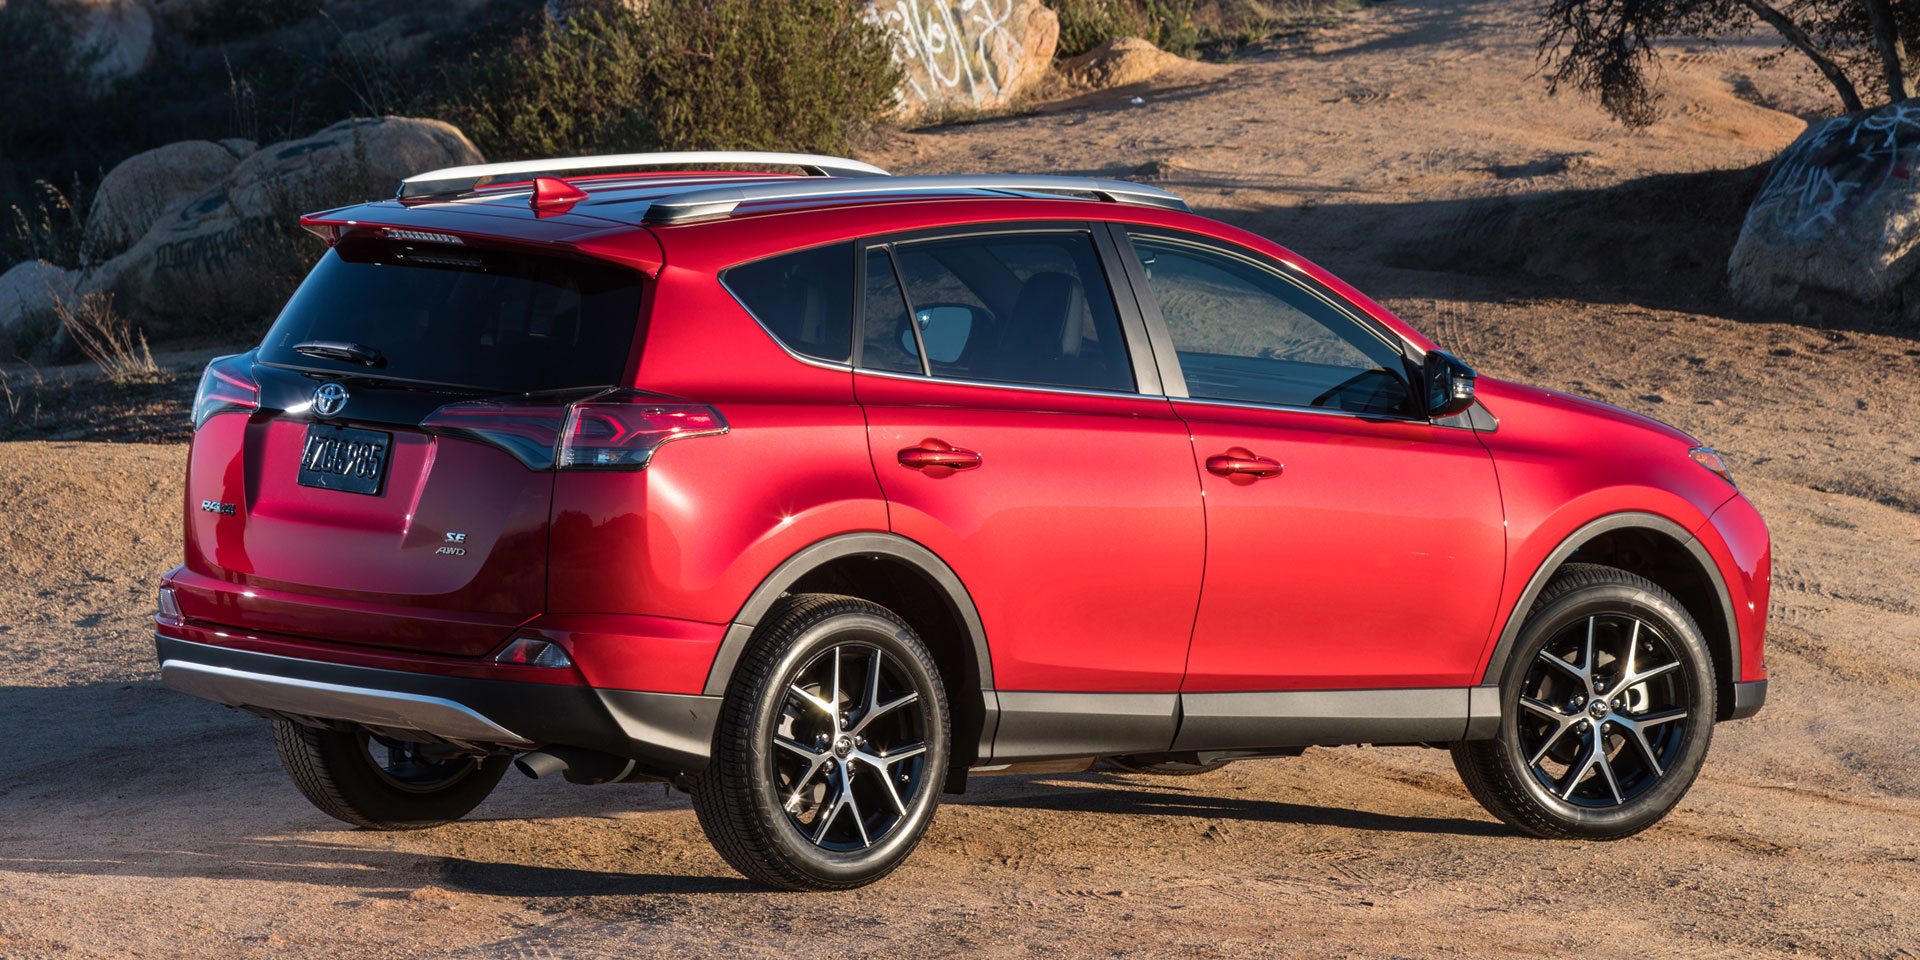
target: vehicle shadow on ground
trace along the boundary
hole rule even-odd
[[[646,873],[518,863],[479,861],[461,857],[376,850],[347,844],[285,839],[248,839],[195,850],[143,850],[102,858],[0,857],[0,871],[60,875],[179,877],[316,885],[357,892],[369,898],[403,898],[414,890],[430,886],[475,895],[532,898],[665,894],[741,893],[766,889],[738,876],[689,873]]]
[[[950,801],[959,805],[1026,809],[1058,812],[1153,816],[1184,816],[1212,820],[1302,824],[1368,831],[1495,837],[1516,837],[1516,832],[1496,822],[1444,817],[1414,817],[1359,810],[1210,794],[1197,785],[1189,790],[1143,788],[1105,777],[1086,782],[1095,789],[1051,789],[1017,794]]]

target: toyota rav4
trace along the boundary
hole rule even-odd
[[[510,768],[585,784],[663,780],[690,793],[701,826],[735,869],[772,886],[835,890],[871,882],[897,867],[969,776],[1108,764],[1130,774],[1189,774],[1322,744],[1422,745],[1447,749],[1473,795],[1501,820],[1538,836],[1607,839],[1642,831],[1675,806],[1701,769],[1716,722],[1750,716],[1764,702],[1769,536],[1716,453],[1674,428],[1597,402],[1482,377],[1348,284],[1265,238],[1192,214],[1178,197],[1151,185],[1065,176],[901,176],[830,156],[725,153],[582,158],[438,170],[406,180],[396,197],[304,217],[328,249],[255,349],[210,363],[194,400],[183,563],[159,587],[157,649],[168,686],[270,718],[280,757],[297,788],[324,813],[367,829],[419,829],[465,816]]]

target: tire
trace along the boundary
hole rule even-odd
[[[315,728],[285,720],[273,721],[276,746],[283,765],[300,792],[319,810],[341,821],[367,829],[389,831],[423,829],[443,825],[467,815],[489,795],[511,764],[509,757],[432,756],[432,745],[373,739],[368,733]],[[381,765],[373,751],[385,753],[389,762]]]
[[[886,608],[846,596],[812,594],[786,598],[768,614],[743,654],[729,683],[716,732],[712,761],[690,790],[699,821],[716,850],[740,873],[765,885],[792,890],[844,890],[874,882],[896,869],[917,845],[937,807],[948,764],[949,710],[937,666],[911,628]]]
[[[1453,760],[1471,794],[1493,815],[1518,829],[1541,837],[1600,840],[1623,838],[1642,831],[1666,815],[1689,789],[1708,754],[1716,713],[1716,683],[1711,653],[1694,620],[1672,595],[1646,579],[1612,567],[1568,563],[1540,594],[1519,634],[1501,686],[1502,717],[1497,739],[1452,744]]]
[[[1194,764],[1175,762],[1144,762],[1131,755],[1124,755],[1101,758],[1111,767],[1122,774],[1162,776],[1194,776],[1218,771],[1231,764],[1233,760],[1218,760],[1204,764]]]

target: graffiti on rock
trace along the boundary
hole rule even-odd
[[[956,99],[980,107],[992,105],[1002,97],[1006,82],[1017,68],[1022,49],[1007,27],[1016,0],[893,0],[883,8],[877,3],[867,5],[866,18],[886,30],[892,43],[892,60],[906,75],[901,94],[905,106],[915,109]]]
[[[163,244],[154,248],[152,256],[155,271],[171,271],[185,269],[211,271],[222,267],[230,260],[245,262],[253,253],[253,238],[269,228],[271,221],[266,217],[248,217],[209,233]]]
[[[1823,235],[1890,185],[1911,186],[1916,162],[1920,160],[1920,107],[1905,101],[1880,108],[1865,115],[1834,118],[1803,138],[1779,158],[1752,206],[1748,219],[1770,216],[1776,218],[1791,236],[1809,240]]]

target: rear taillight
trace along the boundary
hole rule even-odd
[[[215,358],[206,368],[197,389],[192,410],[192,426],[196,430],[215,414],[233,411],[250,412],[259,408],[259,388],[251,376],[246,354]]]
[[[555,447],[571,410],[565,404],[506,401],[465,401],[441,406],[420,423],[431,432],[467,437],[503,449],[532,470],[550,469],[555,461]]]
[[[158,616],[165,619],[179,620],[182,616],[174,590],[169,587],[161,587],[158,591],[157,610]]]
[[[558,469],[605,470],[635,470],[644,468],[659,447],[670,441],[727,433],[728,426],[717,410],[705,405],[675,402],[639,394],[603,397],[574,404],[555,459]]]
[[[686,403],[637,392],[614,390],[571,404],[524,401],[468,401],[442,406],[420,423],[431,432],[466,437],[506,450],[531,469],[592,470],[637,470],[645,467],[658,447],[673,440],[727,433],[728,426],[717,410],[704,404]]]

